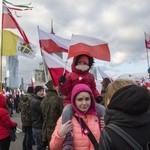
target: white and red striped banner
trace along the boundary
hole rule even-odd
[[[145,45],[147,49],[150,49],[150,35],[146,33],[145,34]]]
[[[50,74],[52,78],[54,85],[54,86],[58,86],[58,79],[61,78],[59,77],[63,75],[64,69],[65,68],[65,73],[67,73],[71,71],[71,68],[67,62],[67,64],[66,69],[65,66],[65,61],[55,54],[48,54],[46,51],[42,50],[42,53],[43,59],[45,62],[48,68]]]
[[[44,50],[48,53],[63,52],[68,52],[69,47],[70,43],[70,40],[66,39],[60,37],[55,35],[56,34],[52,34],[48,32],[45,32],[40,29],[38,31],[39,35],[39,39],[40,47],[43,51]]]
[[[110,53],[108,45],[109,44],[99,39],[91,37],[80,35],[72,35],[71,42],[68,55],[68,58],[77,56],[78,55],[82,54],[86,54],[92,57],[102,60],[106,61],[110,61]]]

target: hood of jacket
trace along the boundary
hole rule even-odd
[[[150,106],[150,94],[148,90],[144,87],[140,87],[136,85],[131,85],[120,89],[115,93],[110,101],[109,106],[108,104],[108,109],[120,110],[121,111],[125,113],[135,115],[143,113],[147,111],[149,111],[148,110]]]
[[[1,92],[0,95],[0,108],[6,108],[6,98]]]
[[[72,68],[72,72],[77,72],[75,73],[83,74],[89,72],[89,71],[91,68],[94,62],[92,57],[91,57],[87,55],[83,54],[83,55],[79,55],[73,58],[73,62],[71,68]],[[84,55],[86,56],[87,56],[89,60],[89,69],[85,70],[87,71],[83,71],[76,69],[76,67],[77,63],[80,57]]]
[[[75,85],[72,91],[71,96],[71,103],[75,112],[79,115],[97,115],[95,104],[95,102],[93,94],[90,88],[85,84],[78,84],[76,85]],[[91,105],[89,109],[86,113],[81,112],[76,106],[75,103],[75,97],[76,97],[78,93],[80,93],[81,92],[88,92],[90,94],[91,98]]]

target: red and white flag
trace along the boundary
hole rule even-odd
[[[18,29],[25,43],[28,44],[30,43],[25,33],[22,28],[21,28],[17,22],[8,8],[4,2],[3,3],[2,21],[2,29],[7,29],[5,28],[10,29]]]
[[[107,74],[101,69],[98,67],[99,72],[102,78],[103,79],[107,78],[110,79],[111,83],[114,79]]]
[[[147,49],[150,49],[150,35],[146,33],[145,34],[145,44]]]
[[[40,47],[43,51],[44,50],[49,53],[62,52],[68,52],[69,47],[70,43],[70,40],[62,38],[54,34],[48,33],[50,32],[45,32],[39,29],[38,28],[39,38]]]
[[[108,45],[109,44],[99,39],[91,37],[80,35],[72,35],[71,42],[68,54],[68,58],[77,56],[78,55],[82,54],[86,54],[92,57],[102,60],[106,61],[110,61],[110,53]]]
[[[98,67],[99,72],[102,78],[104,79],[105,78],[109,78],[110,80],[110,77],[102,70]]]
[[[64,69],[64,67],[65,69],[65,73],[67,73],[71,71],[71,66],[69,66],[68,62],[66,68],[65,67],[65,63],[65,61],[55,54],[48,54],[46,51],[42,50],[41,49],[42,53],[43,59],[45,62],[48,68],[50,74],[52,78],[54,85],[54,86],[58,86],[58,79],[61,78],[59,77],[63,75]]]

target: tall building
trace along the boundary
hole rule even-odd
[[[8,81],[8,86],[11,88],[18,88],[19,87],[18,82],[18,64],[19,66],[18,56],[17,55],[15,56],[10,56],[6,59],[8,59],[8,68],[9,72]]]

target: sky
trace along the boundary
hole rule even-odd
[[[111,61],[109,62],[95,60],[95,65],[101,67],[108,75],[113,76],[118,76],[124,74],[131,74],[136,73],[147,72],[148,67],[147,58],[147,53],[146,53],[144,33],[145,32],[150,34],[150,13],[149,0],[143,0],[145,1],[137,0],[128,0],[124,1],[120,0],[41,0],[7,0],[10,2],[17,4],[29,4],[31,1],[32,10],[21,12],[16,12],[19,17],[15,17],[17,21],[23,29],[31,43],[36,44],[38,53],[36,58],[32,59],[20,57],[20,63],[21,69],[23,68],[24,72],[28,71],[31,67],[37,66],[38,62],[42,61],[40,54],[38,39],[37,26],[39,26],[42,30],[50,32],[51,28],[51,20],[53,20],[54,31],[56,35],[66,38],[71,39],[72,34],[88,35],[89,36],[101,39],[107,42],[109,46],[111,55]],[[26,61],[28,63],[23,63]]]

